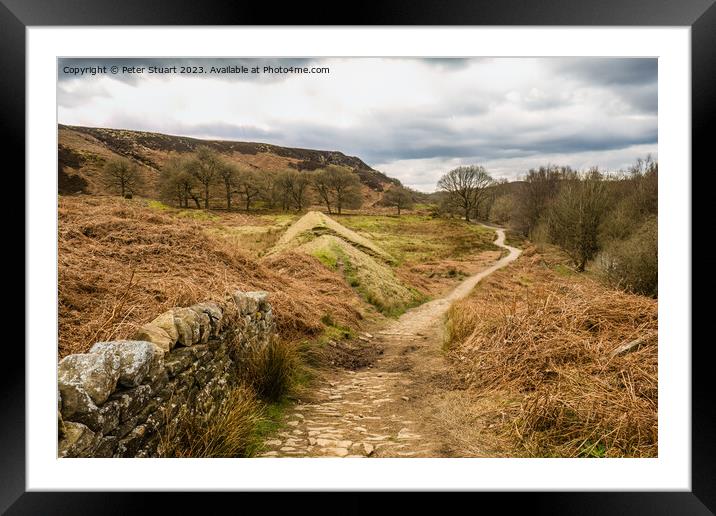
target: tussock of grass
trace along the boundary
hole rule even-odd
[[[266,346],[260,349],[251,348],[239,350],[236,356],[239,375],[243,382],[251,386],[258,396],[264,400],[271,402],[276,402],[289,392],[296,378],[300,362],[295,346],[285,341],[274,339]]]
[[[164,426],[159,436],[159,455],[163,457],[201,458],[243,457],[250,456],[255,445],[255,436],[263,419],[262,408],[251,389],[245,386],[238,386],[231,390],[218,411],[214,413],[205,413],[198,407],[182,405],[177,416]]]
[[[173,210],[173,208],[169,206],[158,200],[150,200],[146,203],[148,207],[159,211],[169,211]]]
[[[448,313],[448,343],[459,374],[467,378],[474,389],[497,389],[521,396],[521,409],[511,414],[511,427],[522,446],[533,456],[623,456],[652,457],[657,455],[657,304],[655,300],[608,289],[591,279],[554,273],[541,255],[532,252],[509,267],[492,275],[466,299],[455,303]],[[612,356],[612,352],[623,343],[643,338],[641,346],[631,353]]]
[[[182,210],[175,213],[177,217],[185,218],[195,220],[200,220],[215,221],[220,219],[220,217],[208,211],[201,209],[195,209],[191,210]]]
[[[510,246],[519,248],[523,248],[529,245],[529,241],[527,239],[523,234],[518,231],[509,229],[505,231],[506,237],[505,244]]]
[[[328,346],[344,340],[353,338],[356,332],[351,328],[336,324],[328,314],[322,319],[326,327],[323,333],[319,336],[310,340],[303,341],[299,344],[297,349],[304,367],[299,369],[299,377],[309,377],[313,376],[313,368],[322,367],[328,363],[326,350]]]
[[[245,457],[252,456],[261,451],[265,437],[278,430],[283,412],[288,402],[286,396],[300,383],[305,380],[297,350],[293,344],[275,339],[263,348],[240,346],[239,341],[234,344],[231,354],[236,366],[239,385],[232,389],[216,411],[206,410],[199,406],[183,405],[176,416],[166,423],[160,434],[159,454],[164,457]]]

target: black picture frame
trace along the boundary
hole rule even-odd
[[[333,4],[284,3],[280,4],[210,1],[178,3],[167,0],[126,0],[120,3],[103,0],[0,0],[0,119],[1,145],[21,159],[16,170],[24,169],[25,138],[25,30],[27,26],[138,25],[416,25],[687,26],[692,28],[692,168],[708,171],[708,128],[714,121],[714,93],[716,89],[716,0],[525,0],[429,2],[424,0],[385,0],[375,5],[356,3],[352,12]],[[712,398],[711,363],[708,359],[710,339],[692,339],[692,490],[688,492],[550,493],[481,493],[479,503],[494,502],[512,509],[521,506],[530,512],[556,514],[714,514],[716,510],[716,410]],[[12,514],[124,514],[148,508],[147,502],[156,495],[128,493],[25,493],[25,355],[18,345],[6,343],[0,394],[0,510]],[[374,507],[354,494],[338,513],[368,511]],[[170,500],[161,500],[166,512],[189,507],[185,496],[174,494]],[[404,501],[403,511],[410,510],[410,505],[424,506],[424,496],[417,494]],[[224,505],[231,494],[212,495],[213,504]],[[706,318],[707,305],[692,304],[693,312]],[[692,235],[699,234],[696,226],[703,220],[693,216]],[[706,290],[713,282],[711,278],[699,283]],[[691,345],[684,341],[669,345]],[[337,511],[322,504],[330,512]]]

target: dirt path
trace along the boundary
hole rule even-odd
[[[446,364],[442,351],[444,315],[453,302],[467,295],[480,280],[516,259],[521,251],[504,244],[505,236],[503,229],[494,228],[497,233],[496,245],[510,252],[481,272],[466,279],[447,295],[410,310],[384,327],[376,335],[364,334],[362,338],[377,341],[385,352],[371,366],[358,371],[340,370],[328,372],[311,399],[293,406],[286,416],[285,429],[266,441],[266,451],[261,455],[268,457],[432,457],[463,456],[462,451],[445,432],[434,407],[435,393],[445,381]]]

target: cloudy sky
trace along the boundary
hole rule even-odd
[[[60,59],[58,63],[58,120],[64,124],[133,129],[204,138],[265,142],[279,145],[339,151],[362,158],[366,163],[421,191],[433,191],[439,175],[461,164],[481,164],[496,178],[517,179],[530,168],[550,163],[582,169],[596,165],[606,169],[624,168],[647,153],[657,157],[657,59],[603,58],[485,58],[463,59],[367,58],[305,59]],[[328,68],[329,73],[264,73],[264,66]],[[202,74],[149,73],[149,67],[204,66]],[[246,66],[249,72],[211,73],[211,67]],[[80,74],[78,69],[106,65],[106,72]],[[123,66],[146,67],[142,73],[121,73]],[[110,67],[120,66],[120,73],[113,74]]]

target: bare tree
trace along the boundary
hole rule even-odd
[[[599,176],[591,172],[585,178],[563,180],[558,194],[550,206],[547,222],[548,233],[551,241],[564,249],[572,259],[578,272],[584,271],[588,260],[592,260],[599,250],[599,227],[608,208],[608,197],[604,181]]]
[[[357,175],[346,168],[333,165],[330,165],[324,169],[315,172],[313,176],[313,183],[314,187],[322,201],[326,206],[329,212],[332,213],[332,208],[336,209],[338,214],[341,214],[344,208],[357,208],[361,206],[363,201],[360,181]]]
[[[487,189],[494,181],[482,166],[470,165],[472,166],[462,166],[452,170],[441,177],[437,184],[438,188],[443,191],[447,192],[449,203],[460,209],[464,214],[466,221],[470,221],[470,214],[478,209],[481,203],[487,196]]]
[[[219,170],[222,166],[220,157],[217,152],[207,147],[203,146],[198,148],[195,154],[194,159],[189,162],[189,171],[203,187],[204,191],[204,208],[209,210],[210,189],[212,185],[217,179]]]
[[[251,205],[261,195],[261,180],[259,176],[260,173],[253,170],[241,170],[237,175],[236,181],[237,191],[243,198],[246,212],[250,211]]]
[[[312,174],[312,179],[313,185],[321,200],[326,206],[329,214],[332,214],[333,197],[330,184],[331,184],[330,176],[326,170],[320,170]]]
[[[284,212],[289,210],[291,205],[291,196],[292,180],[291,178],[292,170],[282,170],[276,174],[271,185],[270,194],[272,200],[272,204],[280,206]]]
[[[310,200],[310,179],[307,173],[296,171],[290,171],[287,176],[291,201],[294,207],[298,212],[302,211],[305,206]]]
[[[198,209],[200,206],[200,200],[195,190],[198,185],[196,178],[189,172],[190,164],[190,159],[175,157],[168,160],[160,172],[159,180],[160,192],[163,198],[177,201],[179,207],[188,208],[189,199],[193,199]]]
[[[394,186],[385,192],[381,201],[383,205],[397,208],[397,213],[399,217],[402,209],[409,209],[413,207],[415,200],[415,192],[408,188],[401,186]]]
[[[236,182],[238,174],[238,169],[233,163],[221,162],[218,168],[218,174],[223,184],[226,197],[226,203],[227,211],[231,211],[232,194],[236,187]]]
[[[514,226],[527,236],[532,236],[536,229],[543,221],[550,204],[559,191],[561,180],[574,179],[575,173],[571,168],[556,166],[547,164],[536,169],[530,169],[525,176],[524,181],[518,191],[511,220]]]
[[[102,180],[106,187],[119,192],[122,197],[126,195],[137,193],[139,189],[143,186],[143,181],[138,167],[136,163],[124,157],[120,157],[107,160],[102,170]]]

